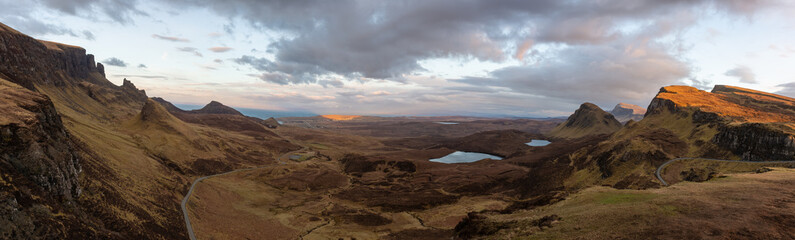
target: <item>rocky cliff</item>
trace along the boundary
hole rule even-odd
[[[716,86],[713,91],[709,92],[686,86],[669,86],[662,88],[650,104],[644,118],[637,122],[631,122],[615,133],[607,140],[592,148],[583,150],[575,154],[575,165],[582,170],[579,174],[599,174],[591,177],[578,176],[580,180],[589,179],[589,183],[571,184],[578,185],[606,184],[621,188],[641,188],[658,186],[653,173],[659,165],[670,159],[684,157],[699,157],[723,159],[766,160],[795,160],[795,132],[793,128],[795,124],[795,99],[748,89],[728,86]]]
[[[640,121],[646,113],[646,109],[636,105],[625,103],[619,103],[610,112],[619,122],[624,123],[628,122],[630,120],[636,121]]]
[[[701,91],[691,87],[677,86],[666,87],[661,89],[659,95],[650,103],[648,116],[669,112],[681,114],[692,114],[692,124],[713,125],[717,132],[709,141],[745,160],[784,160],[795,159],[795,146],[792,139],[795,135],[795,99],[787,97],[744,88],[721,85],[716,85],[711,92]]]
[[[0,63],[0,74],[5,75],[5,78],[32,91],[35,84],[47,84],[62,85],[68,80],[64,76],[71,78],[88,79],[90,75],[95,73],[104,77],[104,67],[95,63],[94,56],[86,53],[84,48],[57,43],[38,40],[25,35],[5,25],[0,22]],[[93,84],[109,84],[97,81]]]
[[[604,134],[610,134],[616,131],[622,127],[622,124],[611,115],[592,103],[584,103],[567,120],[559,125],[546,135],[555,138],[578,138],[595,135]]]
[[[57,211],[64,205],[73,205],[81,193],[81,187],[77,177],[82,170],[80,157],[73,140],[63,124],[53,104],[47,96],[28,90],[16,84],[0,78],[0,227],[0,238],[9,239],[61,238],[69,236],[69,231],[81,231],[50,223],[57,221],[50,211]],[[72,218],[70,214],[64,214],[63,219]]]
[[[80,170],[79,157],[74,148],[72,141],[52,103],[48,97],[28,90],[0,78],[0,133],[0,149],[3,149],[0,158],[5,166],[13,168],[13,172],[17,172],[26,177],[51,194],[69,200],[77,197],[80,192],[80,188],[77,177]]]

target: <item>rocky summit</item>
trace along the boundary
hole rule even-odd
[[[548,136],[556,138],[578,138],[595,135],[604,134],[610,134],[620,129],[623,125],[611,114],[606,112],[596,105],[591,103],[583,103],[569,118],[547,134]]]
[[[646,109],[636,105],[625,103],[618,103],[610,112],[619,122],[624,123],[628,122],[629,120],[638,121],[642,119],[646,112]]]

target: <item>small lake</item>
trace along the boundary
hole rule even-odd
[[[497,160],[502,160],[502,158],[500,157],[488,154],[472,152],[467,152],[457,151],[443,157],[434,159],[428,160],[433,162],[450,163],[464,163],[475,162],[484,159],[489,158]]]
[[[544,140],[540,140],[534,139],[527,143],[525,144],[529,146],[539,147],[541,146],[545,146],[551,143],[550,141]]]
[[[454,122],[434,122],[438,124],[449,125],[453,125],[458,124],[460,123]]]

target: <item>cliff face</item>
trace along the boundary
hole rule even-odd
[[[792,141],[795,136],[795,99],[783,96],[731,86],[717,85],[712,92],[701,91],[691,87],[675,86],[662,88],[660,92],[650,105],[647,116],[669,112],[681,114],[692,114],[692,124],[710,124],[716,126],[717,132],[710,142],[737,155],[740,159],[757,161],[770,160],[786,160],[795,159],[795,146]]]
[[[595,135],[604,134],[610,134],[616,131],[622,127],[622,124],[611,115],[592,103],[584,103],[565,122],[560,124],[549,133],[547,135],[554,138],[578,138]]]
[[[80,236],[81,227],[71,228],[54,222],[59,221],[80,222],[70,214],[62,214],[59,220],[52,214],[60,211],[63,205],[74,205],[81,192],[78,176],[82,169],[80,156],[70,135],[66,130],[53,104],[47,96],[33,92],[13,83],[0,78],[0,227],[0,238],[9,239],[54,239]]]
[[[778,160],[790,160],[795,159],[795,135],[791,134],[794,130],[787,126],[756,123],[748,123],[737,126],[728,126],[722,127],[712,140],[717,145],[728,149],[745,160],[759,161]]]
[[[100,67],[95,63],[94,56],[86,53],[85,49],[78,47],[62,44],[37,40],[20,33],[9,27],[0,23],[0,63],[0,74],[5,74],[5,78],[30,90],[34,90],[34,84],[46,84],[63,85],[65,79],[60,74],[73,78],[87,79],[92,72],[104,76],[104,67]]]
[[[574,165],[579,168],[578,181],[571,186],[586,186],[596,184],[603,184],[621,188],[643,188],[657,186],[657,181],[653,174],[656,168],[665,161],[675,158],[686,157],[700,157],[722,159],[738,159],[758,161],[795,159],[795,99],[748,89],[728,86],[716,86],[712,93],[685,86],[669,86],[663,88],[651,102],[643,119],[637,122],[631,122],[615,133],[607,140],[592,148],[582,150],[575,155]]]
[[[80,188],[77,179],[78,174],[81,168],[78,157],[69,135],[62,123],[51,101],[46,96],[30,91],[10,82],[0,79],[0,112],[3,116],[0,122],[0,148],[3,149],[0,158],[5,166],[10,168],[28,178],[49,193],[65,200],[70,200],[79,196]]]
[[[624,103],[618,103],[610,113],[620,122],[625,123],[631,120],[636,121],[640,121],[646,113],[646,109],[636,105]]]

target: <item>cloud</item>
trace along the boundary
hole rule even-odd
[[[503,62],[513,59],[524,61],[527,54],[536,54],[537,47],[556,46],[580,48],[595,45],[623,43],[629,39],[639,41],[654,41],[670,33],[680,31],[693,25],[697,15],[716,12],[736,16],[748,16],[764,8],[774,5],[775,1],[715,1],[711,0],[667,1],[639,0],[629,4],[625,1],[567,1],[549,0],[527,1],[461,1],[457,0],[372,2],[368,1],[266,1],[232,0],[223,2],[208,0],[170,0],[172,4],[182,6],[208,7],[221,16],[245,20],[253,27],[265,30],[281,32],[295,37],[283,38],[269,45],[266,52],[274,54],[266,68],[258,67],[259,75],[268,81],[286,83],[319,83],[306,78],[322,78],[329,74],[364,79],[382,79],[392,81],[404,81],[403,76],[425,71],[419,63],[424,60],[440,58],[469,59],[491,62]],[[634,24],[646,31],[645,38],[621,30],[629,24]],[[234,26],[228,25],[229,33]]]
[[[142,11],[137,8],[138,0],[38,0],[41,2],[47,7],[54,10],[71,15],[79,16],[87,18],[91,18],[101,14],[116,22],[123,24],[128,24],[133,23],[132,16],[148,16],[148,14]]]
[[[190,42],[190,40],[185,38],[174,37],[168,36],[164,36],[156,34],[153,34],[152,36],[153,38],[163,40],[175,42]]]
[[[155,79],[168,79],[168,77],[167,76],[155,75],[113,75],[113,77],[130,78],[138,78]]]
[[[177,50],[179,51],[186,52],[194,54],[194,55],[199,57],[203,57],[203,56],[198,50],[198,49],[191,47],[178,47]]]
[[[105,63],[107,65],[121,67],[127,67],[127,63],[126,63],[120,59],[114,57],[104,60],[103,63]]]
[[[264,81],[274,83],[281,85],[296,84],[318,83],[319,76],[330,73],[312,65],[287,62],[283,62],[277,63],[265,58],[259,58],[247,55],[232,60],[236,63],[242,65],[247,65],[257,70],[261,71],[261,73],[252,75]]]
[[[554,54],[556,57],[532,65],[508,67],[491,72],[488,77],[471,77],[452,81],[471,85],[475,87],[500,87],[509,89],[513,92],[555,99],[559,101],[574,103],[593,101],[600,105],[608,106],[620,102],[629,102],[641,105],[646,104],[645,100],[650,99],[661,86],[677,84],[690,75],[690,67],[667,52],[665,45],[654,43],[636,43],[636,40],[609,45],[587,45],[568,48]]]
[[[213,52],[220,53],[229,51],[233,49],[234,48],[226,47],[214,47],[207,49]]]
[[[224,61],[220,59],[214,59],[213,62],[217,63],[221,63]]]
[[[141,68],[147,68],[149,67],[144,64],[140,64],[136,67]]]
[[[340,88],[344,87],[344,83],[341,80],[337,79],[334,79],[330,80],[318,80],[318,84],[319,84],[324,87],[332,86],[333,87]]]
[[[391,93],[387,91],[379,90],[380,91],[375,91],[371,93],[371,95],[376,96],[382,96],[391,95]]]
[[[737,65],[735,68],[731,69],[724,73],[724,75],[738,78],[740,82],[745,83],[757,83],[755,74],[753,72],[749,67],[742,65]]]
[[[795,82],[790,82],[792,83],[788,83],[779,85],[777,86],[782,88],[784,88],[783,89],[775,93],[777,94],[795,98]]]
[[[89,31],[88,32],[87,30],[82,32],[83,36],[88,40],[92,40],[91,41],[95,40],[95,37],[93,33]]]

